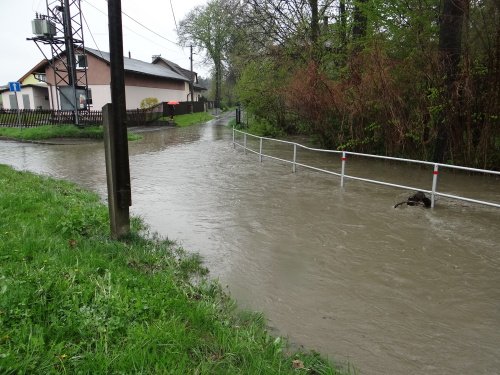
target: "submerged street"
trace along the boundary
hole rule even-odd
[[[460,373],[493,374],[500,368],[500,267],[500,213],[498,209],[442,199],[434,210],[417,207],[394,208],[395,203],[405,199],[410,192],[348,180],[343,190],[337,177],[299,168],[294,175],[290,166],[266,160],[260,165],[257,156],[233,149],[231,132],[223,120],[186,128],[160,128],[142,132],[144,140],[129,143],[132,192],[132,214],[143,217],[153,231],[179,242],[189,251],[201,254],[213,277],[218,278],[242,308],[263,311],[274,334],[288,337],[292,345],[313,349],[341,363],[349,362],[362,374],[455,374]],[[0,163],[75,182],[98,193],[104,201],[107,197],[103,143],[97,142],[73,146],[28,144],[0,141]],[[500,202],[500,180],[490,177],[443,175],[443,184],[464,193],[477,192],[482,198]],[[385,178],[396,176],[410,180],[427,179],[422,171],[410,171],[402,166],[385,167],[381,161],[365,165],[352,163],[350,171]]]

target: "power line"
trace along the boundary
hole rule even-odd
[[[172,0],[170,0],[171,9],[174,21],[176,28],[177,33],[179,33],[177,24],[175,15],[174,10],[172,4]]]
[[[168,39],[153,30],[152,30],[140,22],[136,20],[135,19],[124,12],[122,10],[122,14],[129,18],[129,19],[133,21],[150,32],[163,39],[169,42],[178,46],[180,46],[178,43]],[[108,2],[108,0],[104,0],[107,2]]]
[[[136,35],[154,44],[167,50],[173,51],[169,49],[170,48],[160,44],[159,44],[153,40],[141,34],[127,26],[123,25],[124,28],[130,31]],[[99,12],[107,17],[107,13],[98,8],[88,1],[86,1],[86,3]],[[175,44],[178,46],[181,46],[177,44]]]
[[[167,38],[156,32],[122,11],[122,14],[148,31],[157,36],[181,48],[182,53],[187,56],[183,46],[182,45]],[[123,27],[129,30],[138,36],[142,38],[147,40],[152,43],[168,50],[169,48],[161,45],[139,33],[133,30],[128,27],[124,26]],[[106,16],[108,15],[88,1],[85,2],[96,10],[103,14]],[[175,24],[178,31],[178,27],[175,16],[171,0],[170,3]],[[93,40],[96,45],[97,49],[100,51],[90,30],[90,29],[87,23],[87,28],[88,28]],[[203,63],[201,64],[197,63],[196,65],[203,65]],[[109,0],[104,0],[107,2]]]
[[[91,31],[86,19],[83,13],[83,11],[81,14],[89,32],[94,43],[102,58],[102,52],[99,47],[93,35],[92,31]]]

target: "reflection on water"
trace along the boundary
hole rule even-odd
[[[405,198],[409,192],[350,181],[342,191],[338,178],[298,168],[297,174],[291,173],[291,166],[267,161],[260,165],[257,156],[232,149],[230,132],[224,127],[213,123],[205,126],[144,132],[142,141],[129,143],[133,196],[132,213],[144,217],[153,229],[168,237],[180,240],[186,248],[202,254],[213,275],[221,280],[243,307],[264,311],[271,326],[294,342],[343,361],[349,360],[360,369],[361,374],[418,374],[497,373],[500,366],[500,210],[441,199],[435,210],[411,207],[394,210],[394,203]],[[104,199],[106,195],[103,143],[77,146],[49,146],[0,142],[0,162],[70,180],[97,191]],[[426,169],[414,171],[372,160],[368,167],[349,159],[348,171],[400,183],[427,183],[431,180]],[[498,179],[478,178],[449,174],[443,178],[441,186],[495,201],[500,201]],[[316,162],[337,168],[328,157],[320,157]],[[304,159],[316,157],[298,154]]]

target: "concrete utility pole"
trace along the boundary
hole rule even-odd
[[[109,41],[110,51],[111,95],[112,104],[108,104],[103,107],[103,116],[105,132],[105,145],[108,191],[108,204],[109,208],[111,233],[113,238],[120,238],[130,234],[130,225],[129,208],[132,204],[129,164],[127,132],[123,49],[121,7],[121,0],[108,0]]]

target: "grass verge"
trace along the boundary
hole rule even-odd
[[[198,113],[180,115],[174,116],[174,121],[176,125],[180,127],[184,127],[192,125],[199,124],[212,120],[215,117],[206,112],[196,112]],[[165,116],[161,118],[160,117],[160,121],[169,121],[171,116]]]
[[[269,137],[273,138],[282,137],[285,135],[283,131],[278,129],[265,120],[259,120],[254,117],[247,118],[245,117],[240,124],[236,124],[236,119],[231,119],[228,124],[228,126],[232,127],[234,126],[237,130],[241,130],[248,133],[258,136],[265,137]]]
[[[286,354],[283,339],[271,337],[266,331],[263,317],[258,314],[236,312],[233,301],[222,291],[218,283],[209,280],[198,256],[187,254],[173,242],[158,238],[146,238],[138,234],[142,228],[140,220],[134,218],[132,235],[124,242],[109,240],[107,209],[96,195],[69,183],[14,170],[0,164],[0,325],[0,374],[49,374],[53,373],[104,374],[112,373],[171,374],[341,374],[315,353]]]
[[[79,128],[74,125],[44,125],[42,126],[26,128],[10,127],[0,127],[0,136],[12,139],[27,140],[43,140],[57,138],[80,138],[103,139],[103,126],[94,126],[82,128]],[[128,140],[133,141],[141,139],[142,137],[136,134],[128,132]]]

